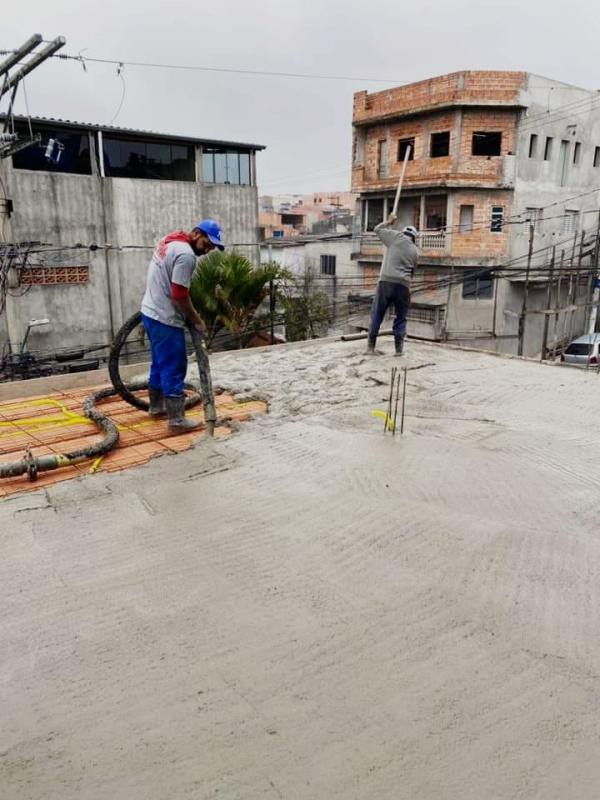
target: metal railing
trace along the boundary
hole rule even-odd
[[[416,243],[418,248],[422,250],[446,250],[446,232],[442,230],[440,231],[427,231],[418,233]],[[372,232],[361,233],[360,242],[360,252],[371,254],[378,254],[382,252],[382,244],[376,234]]]

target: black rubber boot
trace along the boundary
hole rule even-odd
[[[166,413],[165,399],[161,391],[148,387],[149,403],[149,415],[154,418],[164,416]]]
[[[404,337],[395,337],[395,355],[400,356],[404,355]]]
[[[166,396],[165,400],[169,429],[173,431],[182,432],[189,431],[200,427],[200,422],[185,418],[185,408],[184,410],[185,398],[182,396]]]
[[[373,355],[375,354],[376,338],[370,337],[368,339],[367,352],[366,350],[367,354]]]

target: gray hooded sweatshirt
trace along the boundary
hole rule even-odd
[[[395,229],[388,222],[382,222],[374,228],[375,232],[386,248],[380,273],[379,280],[403,284],[409,289],[414,270],[417,266],[418,250],[410,237]]]

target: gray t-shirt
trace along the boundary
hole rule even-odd
[[[375,232],[386,248],[380,273],[379,280],[402,284],[410,288],[411,281],[414,270],[417,266],[418,250],[410,237],[391,227],[389,223],[383,222],[375,227]]]
[[[162,257],[160,243],[153,255],[148,270],[146,291],[142,301],[141,310],[143,314],[164,324],[180,328],[185,327],[185,320],[171,298],[171,282],[189,288],[191,283],[191,278],[197,262],[197,257],[188,243],[180,241],[173,241],[167,244]]]

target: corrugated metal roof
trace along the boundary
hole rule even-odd
[[[39,124],[44,125],[58,125],[62,127],[73,128],[119,134],[157,138],[196,144],[205,144],[210,146],[246,148],[253,150],[264,150],[267,146],[256,144],[225,140],[219,140],[170,134],[140,129],[120,127],[68,120],[59,118],[45,117],[32,117],[31,121],[33,125]],[[14,116],[15,122],[27,122],[28,118],[23,116]],[[5,119],[6,115],[0,113],[0,119]]]

